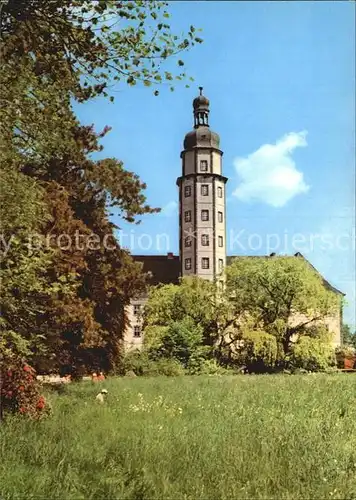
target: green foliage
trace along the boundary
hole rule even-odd
[[[123,369],[124,373],[132,371],[138,376],[157,376],[161,375],[168,376],[177,376],[185,374],[183,367],[179,361],[172,359],[162,358],[152,359],[147,351],[138,351],[130,351],[125,354],[123,361]]]
[[[42,248],[39,244],[43,240],[42,231],[45,224],[50,222],[49,212],[44,199],[45,191],[31,178],[5,165],[0,172],[1,189],[0,194],[0,231],[1,235],[0,252],[1,267],[0,271],[1,285],[1,301],[2,317],[0,321],[0,355],[9,356],[13,354],[22,357],[37,353],[44,349],[44,337],[49,323],[45,320],[39,323],[39,318],[45,315],[47,306],[54,301],[59,294],[68,298],[73,296],[73,279],[69,275],[65,281],[60,275],[50,277],[48,273],[56,253],[51,248]]]
[[[164,2],[138,0],[130,2],[118,2],[111,0],[100,2],[69,0],[54,0],[40,3],[36,0],[10,0],[1,4],[1,52],[2,68],[0,82],[3,104],[1,114],[1,132],[5,143],[15,142],[19,156],[24,150],[34,158],[51,157],[55,152],[66,154],[74,144],[71,129],[76,126],[76,120],[68,111],[71,98],[82,102],[99,95],[109,96],[114,83],[126,83],[131,86],[140,81],[146,84],[156,84],[163,81],[172,85],[171,80],[181,80],[188,77],[182,69],[181,59],[177,59],[177,72],[172,74],[164,69],[165,61],[202,42],[190,28],[181,38],[173,34],[168,21],[169,16]]]
[[[250,372],[264,372],[276,368],[277,363],[281,361],[276,337],[263,331],[254,330],[250,330],[244,330],[240,338],[233,346],[233,353],[231,359],[233,365],[243,368]]]
[[[315,339],[318,339],[330,344],[332,341],[332,335],[326,326],[327,325],[319,324],[313,324],[307,328],[304,333],[305,336],[311,337]]]
[[[145,307],[145,348],[149,350],[151,356],[177,359],[185,367],[189,367],[190,373],[199,373],[206,359],[212,356],[213,348],[226,314],[226,309],[215,284],[197,277],[190,277],[181,279],[180,285],[164,285],[152,288],[149,293],[148,301]]]
[[[322,279],[304,259],[295,257],[256,259],[252,258],[238,259],[227,268],[227,280],[225,292],[220,294],[215,284],[195,277],[182,279],[180,285],[166,285],[153,288],[150,292],[148,302],[145,308],[145,320],[147,335],[147,346],[154,345],[155,350],[166,356],[173,356],[183,362],[184,366],[190,366],[191,373],[198,373],[205,359],[214,354],[219,363],[225,366],[242,366],[251,371],[269,371],[282,368],[291,352],[294,341],[304,336],[330,343],[330,333],[322,321],[327,315],[336,312],[340,304],[340,298],[326,287]],[[193,324],[201,330],[201,341],[192,348],[187,349],[188,341],[187,331],[192,330]],[[191,326],[187,329],[180,328],[171,329],[172,322],[190,322]],[[202,346],[210,346],[211,350],[208,354],[200,355]],[[178,353],[179,343],[182,352]]]
[[[310,371],[326,371],[327,369],[335,364],[335,357],[334,350],[330,343],[323,339],[304,336],[299,338],[297,342],[292,346],[291,355],[289,359],[289,365],[294,368],[301,368]]]
[[[174,359],[165,358],[161,358],[153,361],[151,358],[149,365],[148,370],[144,375],[151,376],[158,376],[163,375],[172,377],[181,376],[185,374],[185,370],[180,362]]]
[[[308,335],[308,328],[324,318],[329,314],[335,313],[340,305],[340,298],[332,291],[327,288],[322,278],[303,257],[277,257],[255,258],[239,258],[226,268],[227,282],[227,294],[231,299],[231,303],[236,317],[241,317],[245,312],[254,322],[254,329],[261,329],[276,336],[277,342],[282,345],[285,355],[290,352],[293,336]]]
[[[122,363],[122,375],[125,375],[126,373],[131,371],[135,373],[136,375],[141,376],[148,370],[149,360],[147,352],[138,350],[131,350],[126,352],[123,358]]]
[[[173,321],[169,323],[167,327],[157,327],[160,335],[160,339],[157,343],[155,348],[150,348],[150,353],[151,357],[173,358],[180,362],[185,368],[189,362],[191,356],[202,346],[203,336],[203,331],[201,326],[195,324],[191,318],[188,317],[180,321]]]
[[[154,325],[157,326],[166,326],[172,322],[179,322],[189,320],[193,324],[202,329],[204,336],[204,343],[212,345],[218,337],[218,332],[220,327],[220,323],[224,323],[227,311],[222,297],[220,297],[215,283],[196,277],[184,277],[181,281],[179,285],[163,285],[152,288],[149,292],[148,302],[145,306],[145,325],[149,327]]]
[[[160,348],[162,344],[162,340],[167,334],[168,326],[151,325],[146,327],[144,331],[144,345],[146,350],[156,350]]]
[[[187,370],[190,375],[222,375],[227,374],[231,371],[221,366],[216,359],[208,359],[204,355],[204,351],[200,354],[198,353],[190,358],[187,366]]]
[[[350,346],[354,347],[356,350],[356,330],[353,334],[349,325],[343,323],[341,329],[342,341],[343,345]]]
[[[72,110],[71,101],[83,102],[100,95],[108,97],[114,83],[134,85],[139,81],[157,86],[160,82],[184,79],[183,62],[179,58],[175,71],[168,72],[164,66],[165,60],[200,42],[192,26],[182,38],[172,34],[164,2],[134,2],[61,0],[42,2],[35,0],[10,0],[1,3],[0,76],[1,107],[0,114],[2,180],[5,186],[1,191],[2,308],[4,313],[2,321],[1,352],[14,350],[23,355],[34,354],[37,365],[61,369],[64,365],[74,374],[86,368],[112,369],[119,357],[121,341],[126,322],[125,308],[134,294],[142,293],[146,285],[141,266],[134,262],[128,253],[119,247],[114,234],[115,226],[109,222],[109,209],[113,206],[122,218],[130,222],[138,222],[137,216],[158,212],[146,204],[145,185],[136,174],[125,169],[121,161],[114,158],[92,161],[91,154],[103,150],[99,142],[109,130],[109,126],[97,134],[92,126],[81,126]],[[36,232],[36,244],[28,255],[28,240],[32,239]],[[65,250],[58,240],[63,236],[71,242]],[[100,243],[93,247],[93,237]],[[79,244],[75,238],[79,232]]]

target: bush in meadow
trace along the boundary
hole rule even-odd
[[[291,351],[291,355],[289,358],[289,366],[292,368],[301,368],[310,371],[327,371],[330,367],[335,365],[335,353],[331,343],[322,338],[316,338],[304,336],[298,339],[293,346]]]
[[[257,373],[273,371],[276,367],[279,360],[280,354],[276,337],[274,335],[258,330],[245,330],[235,344],[233,348],[231,359],[233,366],[243,368],[250,372],[257,372]]]
[[[225,368],[218,363],[217,360],[213,359],[195,358],[191,358],[190,362],[187,367],[189,375],[222,375],[232,373],[232,369]]]
[[[173,377],[185,375],[185,370],[181,363],[175,359],[163,358],[155,360],[150,360],[146,371],[143,375],[150,376],[158,376],[162,375],[167,376],[171,376]]]
[[[187,367],[192,357],[201,357],[204,350],[203,341],[203,330],[201,326],[196,324],[192,318],[188,317],[181,320],[171,322],[165,327],[158,326],[149,328],[149,337],[147,347],[151,359],[158,359],[163,358],[170,359],[174,359],[181,363],[183,367]],[[153,344],[153,337],[156,332],[156,339]]]
[[[153,359],[148,351],[144,350],[140,351],[136,350],[127,353],[123,360],[123,373],[133,372],[138,376],[157,376],[161,375],[170,376],[177,376],[185,374],[184,368],[178,360],[171,358],[159,358]]]
[[[41,385],[36,378],[36,373],[34,369],[20,358],[9,357],[6,359],[2,358],[2,363],[0,368],[1,372],[0,376],[1,384],[1,409],[3,414],[10,413],[18,413],[29,417],[38,419],[48,414],[49,410],[49,406],[44,397],[40,391]]]

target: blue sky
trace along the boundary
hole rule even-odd
[[[345,321],[355,324],[355,114],[355,29],[354,25],[355,7],[354,2],[213,2],[177,1],[170,4],[172,30],[179,33],[193,25],[202,28],[203,43],[184,55],[187,73],[196,79],[189,90],[181,83],[170,93],[168,85],[160,87],[160,97],[153,96],[150,88],[119,86],[114,105],[101,99],[74,107],[83,124],[94,123],[98,130],[109,124],[113,129],[103,140],[104,150],[99,156],[117,157],[123,161],[127,169],[136,172],[147,184],[147,197],[151,205],[163,208],[161,215],[145,216],[139,226],[123,224],[115,213],[112,218],[123,230],[117,236],[133,253],[146,254],[178,253],[177,177],[181,174],[180,154],[184,136],[192,127],[192,101],[200,84],[211,103],[210,124],[212,129],[220,134],[224,158],[223,171],[229,179],[227,190],[227,212],[228,254],[264,254],[271,250],[281,254],[301,251],[333,285],[346,293],[349,304],[345,311]],[[169,61],[167,71],[177,62]]]

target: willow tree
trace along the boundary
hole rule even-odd
[[[339,293],[335,293],[318,272],[302,257],[262,257],[237,258],[226,269],[226,292],[236,317],[246,312],[250,329],[262,330],[275,336],[285,355],[289,354],[291,350],[293,339],[304,336],[317,336],[326,329],[317,327],[331,314],[335,314],[340,306],[341,297]]]

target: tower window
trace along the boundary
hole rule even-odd
[[[191,211],[189,210],[190,211],[185,211],[184,217],[185,221],[186,222],[190,222],[191,220]]]
[[[223,247],[223,236],[218,236],[218,245],[219,247]]]
[[[223,192],[222,187],[219,186],[217,189],[217,194],[219,198],[222,198],[223,196]]]
[[[218,222],[223,222],[223,212],[220,212],[219,210],[218,215]]]
[[[202,184],[201,187],[201,195],[204,196],[208,196],[209,194],[209,185],[207,184]]]
[[[202,210],[201,213],[201,220],[204,221],[209,221],[209,210]]]
[[[220,272],[224,271],[223,270],[223,259],[219,259],[218,264],[219,273]]]
[[[184,191],[185,198],[186,197],[190,197],[191,195],[191,186],[187,185],[189,186],[185,186]]]
[[[203,259],[202,257],[202,269],[209,269],[209,258],[204,257]]]
[[[141,326],[139,325],[135,325],[134,328],[134,337],[137,338],[141,337]]]
[[[202,234],[201,238],[201,242],[202,246],[209,246],[209,234]]]
[[[185,247],[191,247],[192,243],[192,240],[190,236],[187,236],[185,239]]]
[[[208,170],[208,161],[206,160],[200,160],[200,171],[203,172],[207,172]]]
[[[190,270],[191,268],[191,258],[187,258],[186,260],[185,258],[185,268],[186,270]]]
[[[134,304],[134,307],[133,312],[135,316],[138,316],[140,314],[141,310],[141,305],[139,304]]]

